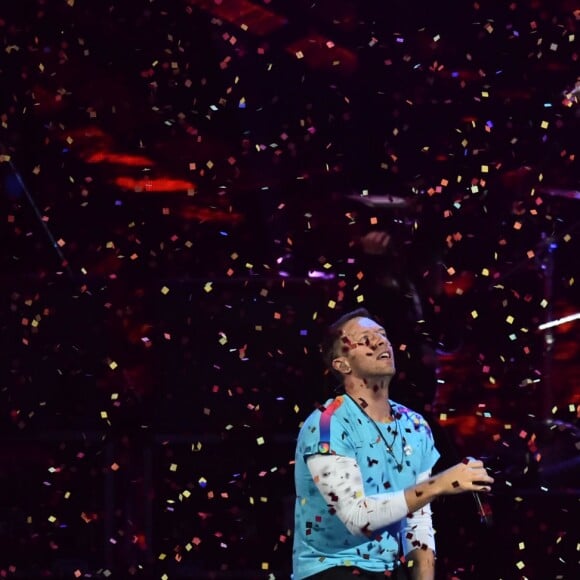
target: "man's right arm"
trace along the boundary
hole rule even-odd
[[[364,490],[361,471],[355,459],[338,455],[313,455],[308,458],[307,464],[316,486],[328,504],[353,535],[366,535],[370,532],[384,527],[403,519],[409,513],[419,510],[440,495],[458,494],[467,491],[489,491],[489,485],[494,481],[487,473],[481,461],[470,460],[460,463],[437,475],[404,490],[366,496]]]
[[[411,512],[421,508],[437,497],[443,495],[452,495],[470,491],[475,492],[489,492],[494,481],[488,474],[482,461],[471,459],[467,459],[452,467],[413,486],[405,489],[405,498]]]

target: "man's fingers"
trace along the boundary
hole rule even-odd
[[[494,483],[494,479],[490,476],[483,469],[483,472],[478,474],[474,474],[473,478],[472,482],[476,485],[486,485]]]

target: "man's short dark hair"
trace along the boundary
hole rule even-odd
[[[342,378],[342,375],[335,370],[332,364],[333,360],[341,354],[340,348],[343,327],[351,320],[355,318],[372,318],[367,309],[363,308],[358,309],[345,313],[328,327],[322,341],[321,348],[323,359],[328,369],[338,378]]]

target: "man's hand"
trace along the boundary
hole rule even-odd
[[[435,553],[431,550],[415,549],[407,555],[409,576],[413,580],[433,580],[435,577]]]
[[[458,464],[444,471],[432,478],[433,483],[436,487],[438,493],[444,495],[458,494],[466,491],[487,492],[491,490],[491,484],[495,481],[487,472],[482,461],[471,458],[467,458]]]

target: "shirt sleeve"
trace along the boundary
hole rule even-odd
[[[431,549],[435,553],[435,546],[434,531],[432,523],[432,513],[430,503],[408,515],[403,527],[402,540],[403,552],[405,556],[415,549]],[[430,470],[419,474],[416,481],[420,483],[427,480],[430,476]]]
[[[337,455],[313,455],[307,458],[307,465],[316,486],[330,507],[353,535],[365,536],[372,532],[404,519],[408,512],[408,508],[403,490],[366,496],[364,490],[360,468],[354,458]]]
[[[314,413],[307,419],[300,432],[297,448],[297,458],[306,460],[309,456],[317,454],[333,454],[351,457],[355,457],[355,451],[352,441],[352,428],[346,423],[337,418],[334,412],[343,403],[342,398],[337,398],[327,406],[326,410],[321,413]]]

